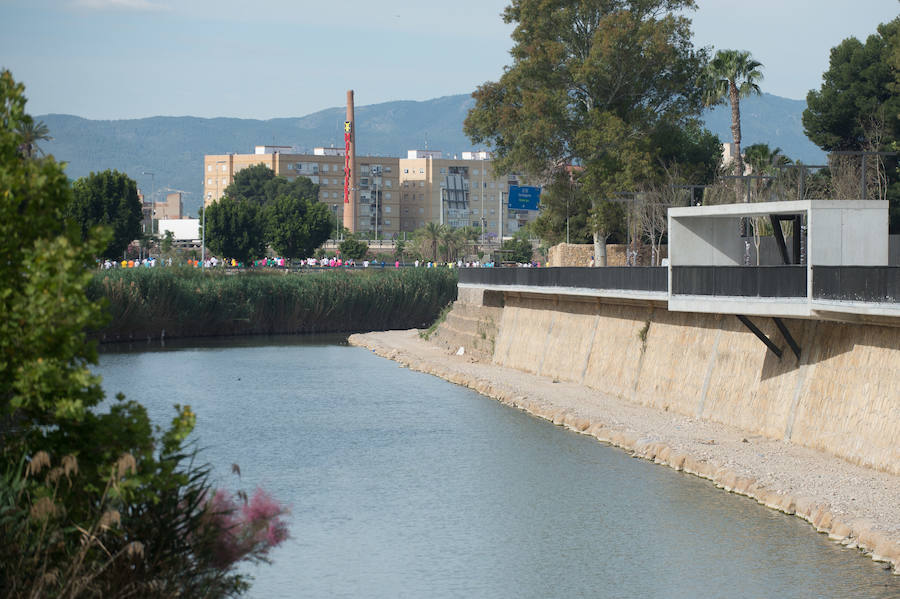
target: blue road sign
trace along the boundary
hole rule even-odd
[[[525,186],[509,185],[508,208],[512,210],[538,210],[539,206],[541,189],[540,187]]]

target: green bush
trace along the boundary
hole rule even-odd
[[[328,269],[298,273],[264,270],[229,274],[222,271],[185,268],[103,270],[95,275],[88,289],[89,298],[107,303],[110,322],[94,334],[102,341],[171,337],[191,337],[229,335],[352,332],[427,327],[444,306],[456,298],[457,273],[451,269]]]

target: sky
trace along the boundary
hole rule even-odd
[[[263,119],[301,116],[345,104],[347,90],[354,89],[356,106],[399,100],[423,100],[472,92],[480,83],[497,80],[510,60],[512,26],[502,22],[504,0],[289,0],[0,0],[0,67],[11,70],[16,80],[25,83],[29,114],[64,113],[92,119],[120,119],[165,116],[231,117]],[[762,91],[791,99],[804,99],[809,89],[819,89],[831,48],[850,36],[863,40],[880,24],[899,16],[900,0],[696,0],[699,9],[691,12],[695,47],[747,50],[764,65]]]

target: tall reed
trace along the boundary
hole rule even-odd
[[[224,271],[183,268],[155,268],[101,271],[95,276],[88,290],[90,299],[108,302],[109,323],[95,335],[105,342],[145,338],[310,333],[350,332],[427,327],[437,316],[442,308],[456,298],[457,271],[445,268],[364,269],[307,271],[300,273],[267,270],[230,273]]]

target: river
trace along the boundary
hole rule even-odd
[[[900,578],[858,552],[830,542],[806,523],[718,489],[707,481],[647,462],[434,377],[411,371],[336,337],[259,337],[104,349],[98,369],[108,396],[120,391],[144,404],[155,423],[171,421],[173,403],[190,404],[198,416],[194,439],[215,469],[217,483],[251,491],[259,484],[291,507],[291,539],[272,553],[273,563],[248,570],[256,579],[248,597],[263,599],[306,597],[489,597],[505,598],[590,597],[631,598],[758,597],[827,598],[900,596]],[[232,463],[240,464],[241,479],[230,473]]]

